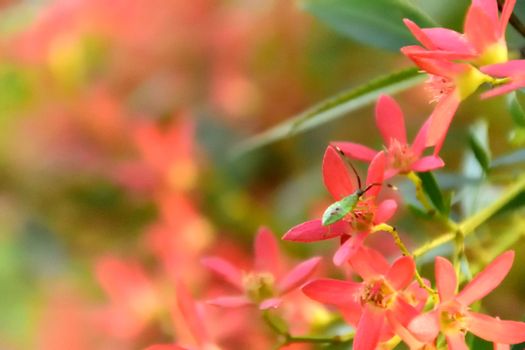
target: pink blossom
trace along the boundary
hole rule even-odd
[[[251,305],[257,305],[262,310],[279,307],[282,301],[281,297],[304,284],[313,273],[320,261],[319,257],[311,258],[297,265],[285,274],[282,273],[281,258],[277,242],[272,233],[266,228],[261,228],[256,237],[254,250],[255,256],[253,269],[249,271],[242,271],[228,261],[219,257],[210,257],[203,259],[204,265],[211,269],[241,293],[235,295],[218,297],[207,302],[211,304],[224,307],[239,307]]]
[[[443,161],[438,157],[434,155],[430,156],[423,156],[429,124],[429,120],[422,126],[411,145],[407,142],[404,117],[403,113],[395,100],[388,95],[381,95],[377,102],[375,112],[376,120],[376,124],[383,138],[386,151],[385,153],[387,165],[384,178],[387,179],[399,173],[405,174],[414,171],[421,172],[433,170],[444,166]],[[376,156],[378,152],[362,145],[349,142],[334,142],[333,144],[339,148],[347,155],[353,158],[369,162]]]
[[[415,317],[410,323],[408,329],[420,340],[426,343],[432,343],[441,331],[445,335],[449,348],[453,350],[468,348],[465,342],[465,335],[468,331],[485,340],[501,344],[513,344],[525,341],[525,323],[521,322],[502,320],[472,311],[468,307],[473,303],[483,298],[500,284],[511,268],[514,257],[514,251],[508,251],[497,258],[464,287],[461,292],[456,293],[458,285],[456,274],[453,266],[449,261],[441,257],[436,257],[435,266],[436,283],[440,301],[433,311]]]
[[[524,69],[524,64],[522,60],[508,61],[508,53],[505,37],[505,31],[514,7],[517,0],[506,0],[500,17],[498,14],[498,9],[496,0],[473,0],[466,16],[463,34],[444,28],[433,28],[421,29],[412,21],[405,19],[405,23],[412,33],[421,43],[424,47],[414,46],[402,47],[402,52],[430,75],[429,85],[434,94],[433,99],[438,103],[431,117],[427,146],[435,146],[439,152],[451,121],[460,102],[476,91],[482,83],[503,84],[483,94],[484,98],[506,93],[519,88],[525,86]],[[503,78],[507,80],[497,81],[494,77]]]
[[[211,338],[205,325],[203,315],[197,304],[185,286],[179,280],[176,284],[177,302],[178,308],[193,339],[194,343],[198,347],[188,347],[175,344],[158,344],[150,346],[145,350],[188,350],[192,349],[207,350],[218,350],[220,349]]]
[[[344,317],[352,326],[356,327],[353,349],[358,350],[375,350],[379,342],[388,340],[394,335],[395,323],[406,324],[422,310],[428,295],[425,290],[419,287],[413,280],[415,269],[415,263],[411,257],[400,257],[391,266],[380,253],[372,249],[361,247],[349,260],[350,265],[362,278],[363,282],[346,281],[327,279],[314,280],[303,287],[303,292],[311,298],[322,303],[333,305],[340,309]]]
[[[376,198],[381,188],[380,186],[374,186],[360,198],[355,208],[343,219],[331,225],[323,226],[320,219],[308,221],[291,228],[283,237],[284,240],[304,242],[310,242],[340,237],[342,243],[333,258],[335,264],[340,265],[356,252],[375,225],[388,221],[392,216],[397,208],[397,203],[391,199],[387,199],[376,205]],[[337,150],[333,146],[329,146],[325,153],[323,161],[323,175],[325,186],[336,201],[356,192],[357,188],[354,178],[354,174],[350,173],[347,166]],[[385,152],[378,152],[372,160],[369,167],[365,186],[382,183],[386,164]]]

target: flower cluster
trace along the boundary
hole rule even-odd
[[[503,252],[458,291],[460,272],[459,265],[439,256],[434,261],[435,273],[434,284],[422,277],[417,268],[415,258],[390,222],[398,207],[397,199],[383,197],[384,181],[399,176],[404,176],[413,181],[417,191],[421,192],[421,181],[417,174],[432,171],[445,165],[439,154],[452,119],[461,101],[471,95],[484,83],[492,84],[494,88],[482,94],[483,98],[495,96],[525,86],[525,60],[508,60],[505,30],[516,0],[506,1],[499,16],[496,0],[473,0],[466,17],[464,34],[442,28],[422,29],[407,18],[404,22],[422,46],[406,46],[401,51],[429,75],[428,85],[438,106],[421,127],[411,144],[407,140],[403,111],[391,96],[380,96],[376,105],[376,122],[384,143],[383,150],[378,151],[357,143],[342,141],[332,142],[325,151],[322,166],[324,184],[334,201],[319,218],[292,227],[283,237],[284,241],[313,242],[338,238],[340,243],[333,256],[333,263],[356,274],[358,278],[339,279],[321,278],[308,281],[319,262],[319,258],[310,258],[285,274],[273,235],[266,229],[260,229],[255,241],[255,262],[251,268],[241,270],[223,258],[211,256],[203,260],[204,264],[234,287],[236,295],[220,296],[208,300],[208,304],[225,308],[255,306],[263,315],[268,325],[284,339],[282,345],[313,342],[335,343],[352,340],[354,350],[394,349],[402,340],[410,349],[442,349],[444,341],[451,350],[467,349],[466,335],[470,333],[494,344],[495,349],[510,349],[509,345],[525,341],[525,323],[505,320],[480,313],[472,305],[483,298],[499,285],[511,269],[514,257],[514,251]],[[344,320],[353,330],[349,335],[323,339],[292,335],[282,309],[297,302],[285,299],[286,295],[301,286],[302,293],[311,299],[336,308]],[[367,236],[380,231],[390,233],[402,255],[391,262],[381,253],[366,243]],[[350,159],[355,159],[369,163],[366,180],[363,185]],[[159,346],[150,349],[180,349],[174,345]],[[201,349],[215,348],[203,339]],[[441,217],[450,225],[460,230],[451,219]]]

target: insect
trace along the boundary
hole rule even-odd
[[[325,226],[333,224],[341,220],[342,219],[355,208],[361,196],[363,196],[368,190],[374,186],[382,185],[378,183],[371,184],[364,188],[362,188],[361,180],[359,175],[353,165],[347,159],[345,154],[340,148],[336,147],[336,149],[347,162],[350,166],[356,176],[358,185],[358,189],[353,193],[330,205],[324,212],[322,216],[322,225]]]

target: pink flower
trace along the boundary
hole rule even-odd
[[[404,118],[403,113],[394,99],[386,95],[381,95],[377,102],[375,113],[377,126],[380,131],[384,141],[387,166],[385,173],[384,178],[387,179],[399,173],[405,174],[412,171],[421,172],[433,170],[444,166],[443,161],[438,157],[434,155],[430,156],[423,156],[429,122],[427,121],[421,128],[411,145],[407,143]],[[353,158],[369,162],[376,156],[378,152],[362,145],[349,142],[334,142],[333,144],[339,148],[347,155]]]
[[[188,347],[175,344],[158,344],[150,346],[144,350],[187,350],[191,349],[208,350],[218,350],[220,349],[211,338],[208,332],[203,315],[197,304],[189,292],[183,284],[177,281],[176,285],[177,301],[177,305],[192,338],[197,347]]]
[[[436,284],[440,299],[440,302],[433,311],[416,317],[410,323],[408,328],[417,338],[426,343],[432,343],[441,331],[445,336],[450,350],[467,349],[464,338],[467,331],[471,332],[482,339],[501,344],[513,344],[525,341],[525,323],[521,322],[502,320],[478,313],[470,310],[469,305],[483,298],[500,284],[511,268],[514,257],[514,251],[508,251],[497,258],[464,287],[462,291],[456,294],[458,284],[454,268],[449,261],[441,257],[436,257],[435,266]]]
[[[422,310],[428,296],[425,290],[419,287],[413,279],[415,271],[415,263],[411,257],[400,257],[391,266],[380,253],[371,249],[362,247],[349,260],[351,266],[362,278],[363,282],[346,281],[327,279],[314,280],[303,287],[303,292],[309,297],[322,303],[336,306],[340,309],[345,319],[356,328],[353,349],[358,350],[375,350],[379,342],[389,340],[393,335],[393,322],[406,324]]]
[[[224,307],[241,307],[255,304],[262,310],[278,307],[282,301],[281,297],[299,287],[311,276],[320,261],[319,256],[309,259],[297,265],[289,272],[283,275],[281,271],[281,259],[276,239],[268,229],[261,228],[256,237],[254,250],[255,254],[255,261],[253,271],[242,271],[226,260],[218,257],[209,257],[202,260],[204,264],[219,275],[227,282],[236,288],[242,294],[220,297],[207,301],[211,304]]]
[[[356,252],[375,225],[388,221],[392,216],[397,208],[397,203],[391,199],[387,199],[376,205],[375,199],[381,188],[380,186],[374,186],[360,198],[355,208],[343,219],[331,225],[323,226],[320,219],[305,222],[292,228],[283,236],[284,240],[304,242],[310,242],[340,237],[342,243],[332,259],[336,265],[340,265]],[[357,188],[354,177],[349,171],[347,166],[337,150],[333,146],[329,146],[325,153],[323,161],[323,175],[325,186],[336,201],[356,192]],[[371,161],[368,172],[365,186],[382,183],[386,161],[384,152],[378,152]]]
[[[508,53],[505,37],[505,31],[514,7],[517,0],[507,0],[503,7],[501,16],[498,16],[498,9],[496,0],[473,0],[466,16],[463,34],[444,28],[435,28],[421,29],[412,21],[405,19],[405,23],[412,33],[421,43],[424,47],[414,46],[402,47],[402,52],[421,68],[430,74],[429,85],[434,93],[434,99],[438,103],[431,117],[427,146],[435,146],[439,150],[443,142],[450,123],[460,102],[476,91],[482,83],[505,84],[482,95],[483,98],[490,97],[512,91],[525,85],[523,69],[524,65],[523,61],[508,61]],[[507,78],[509,82],[495,80],[493,77]],[[454,63],[459,60],[463,63]]]
[[[109,297],[110,303],[103,313],[101,321],[107,330],[116,337],[123,339],[132,339],[137,336],[158,313],[161,309],[161,300],[155,285],[142,266],[135,262],[121,260],[115,257],[109,256],[98,260],[96,266],[96,276],[101,286]]]
[[[465,99],[477,90],[479,86],[486,82],[491,82],[493,79],[476,68],[466,63],[456,63],[443,59],[439,56],[435,57],[422,57],[420,54],[427,51],[419,46],[409,46],[401,49],[403,53],[422,69],[428,73],[430,77],[427,82],[427,87],[431,94],[433,99],[437,104],[429,118],[430,122],[428,129],[426,147],[435,147],[434,153],[437,154],[440,150],[453,117],[461,101]]]

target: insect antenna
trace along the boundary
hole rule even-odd
[[[364,189],[362,190],[362,194],[366,193],[369,190],[373,187],[376,186],[380,186],[383,184],[381,183],[373,183],[369,185]]]
[[[339,147],[334,145],[335,146],[333,146],[336,150],[342,157],[351,168],[353,172],[356,177],[358,185],[358,189],[361,189],[362,187],[361,179],[357,171],[350,160],[348,158],[344,152]]]

